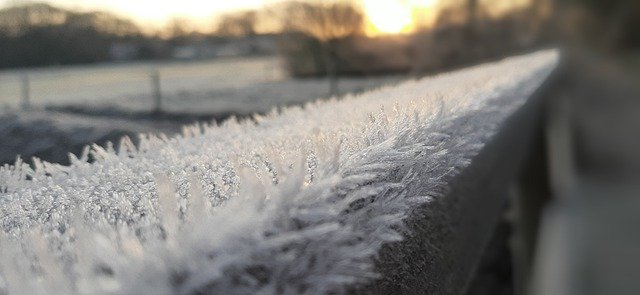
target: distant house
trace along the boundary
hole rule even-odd
[[[264,55],[275,54],[277,50],[277,46],[276,37],[269,35],[258,35],[256,36],[250,36],[235,38],[225,38],[222,40],[195,40],[185,45],[177,46],[173,48],[171,56],[175,59],[186,60],[191,60],[204,59],[218,57],[234,57],[256,55]]]
[[[232,39],[224,43],[217,46],[216,51],[216,56],[221,57],[229,57],[242,56],[246,56],[251,54],[253,45],[249,38],[240,38],[238,39]]]
[[[172,54],[172,58],[182,60],[191,60],[211,58],[216,57],[217,53],[216,47],[212,44],[207,42],[200,42],[186,45],[178,46],[174,48]]]
[[[119,42],[111,45],[109,49],[109,54],[110,60],[115,61],[127,61],[137,59],[139,55],[141,46],[138,44],[126,42]]]

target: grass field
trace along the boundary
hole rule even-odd
[[[98,109],[113,108],[134,111],[146,111],[153,109],[153,91],[150,74],[156,71],[160,74],[163,110],[168,112],[205,113],[235,112],[242,113],[265,112],[274,106],[298,104],[317,98],[330,96],[328,82],[325,78],[297,79],[290,79],[283,69],[279,57],[254,57],[252,58],[235,58],[186,62],[154,62],[123,64],[111,64],[4,71],[0,72],[0,104],[19,106],[22,95],[22,79],[26,74],[29,78],[30,98],[33,106],[69,106]],[[340,81],[340,94],[358,92],[396,82],[404,78],[398,75],[389,77],[371,77],[345,78]]]

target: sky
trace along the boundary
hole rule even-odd
[[[45,2],[58,6],[79,10],[107,10],[124,16],[129,17],[142,24],[161,25],[173,18],[180,17],[188,18],[197,22],[209,22],[214,15],[235,10],[251,8],[256,8],[266,4],[276,2],[276,0],[52,0],[30,1],[0,0],[0,6],[6,6],[13,3],[32,2]]]
[[[49,3],[53,5],[82,11],[95,10],[107,10],[132,19],[136,22],[148,28],[160,28],[176,17],[187,19],[194,25],[194,29],[203,28],[211,28],[215,15],[242,9],[258,8],[262,6],[279,2],[282,0],[0,0],[0,6],[6,6],[11,4],[37,1]],[[414,14],[418,11],[431,11],[440,0],[360,0],[371,25],[376,33],[398,33],[410,30]]]
[[[196,27],[192,29],[212,28],[216,15],[237,10],[256,8],[283,1],[281,0],[0,0],[0,7],[18,3],[33,2],[46,2],[53,5],[81,11],[96,10],[107,10],[131,19],[144,27],[158,30],[175,18],[187,19]],[[410,31],[415,24],[415,17],[418,12],[421,18],[435,20],[437,6],[447,1],[437,0],[359,0],[363,7],[370,25],[376,33],[397,33]],[[531,0],[480,0],[481,3],[489,3],[493,10],[497,10],[501,6],[512,6],[519,4],[526,3]]]

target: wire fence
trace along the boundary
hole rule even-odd
[[[53,107],[58,108],[68,107],[93,109],[116,108],[131,111],[163,112],[168,111],[188,111],[190,105],[193,111],[216,111],[212,109],[205,110],[201,108],[213,100],[227,99],[240,89],[254,85],[284,80],[286,76],[277,57],[257,57],[255,58],[231,59],[188,62],[142,63],[81,66],[73,67],[54,67],[50,68],[6,71],[0,72],[0,104],[13,108],[18,107],[23,109]],[[208,108],[216,108],[212,105]]]
[[[253,58],[223,59],[204,61],[97,65],[6,71],[0,71],[0,109],[45,109],[83,114],[112,116],[117,115],[165,114],[214,116],[243,115],[268,112],[277,107],[303,104],[314,99],[357,93],[397,83],[406,79],[407,75],[390,75],[363,77],[340,77],[337,92],[331,86],[331,81],[325,77],[295,79],[288,76],[278,57],[255,57]]]

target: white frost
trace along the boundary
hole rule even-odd
[[[36,162],[33,169],[22,162],[0,168],[0,225],[5,234],[0,236],[0,294],[218,294],[345,293],[349,286],[375,279],[374,258],[383,244],[401,240],[402,221],[414,206],[442,196],[449,180],[470,162],[507,116],[520,107],[551,71],[557,60],[556,52],[545,51],[403,84],[340,100],[310,103],[302,107],[293,107],[245,122],[228,121],[220,126],[191,125],[178,137],[144,135],[138,147],[125,139],[115,148],[94,146],[79,158],[72,156],[72,166]]]

